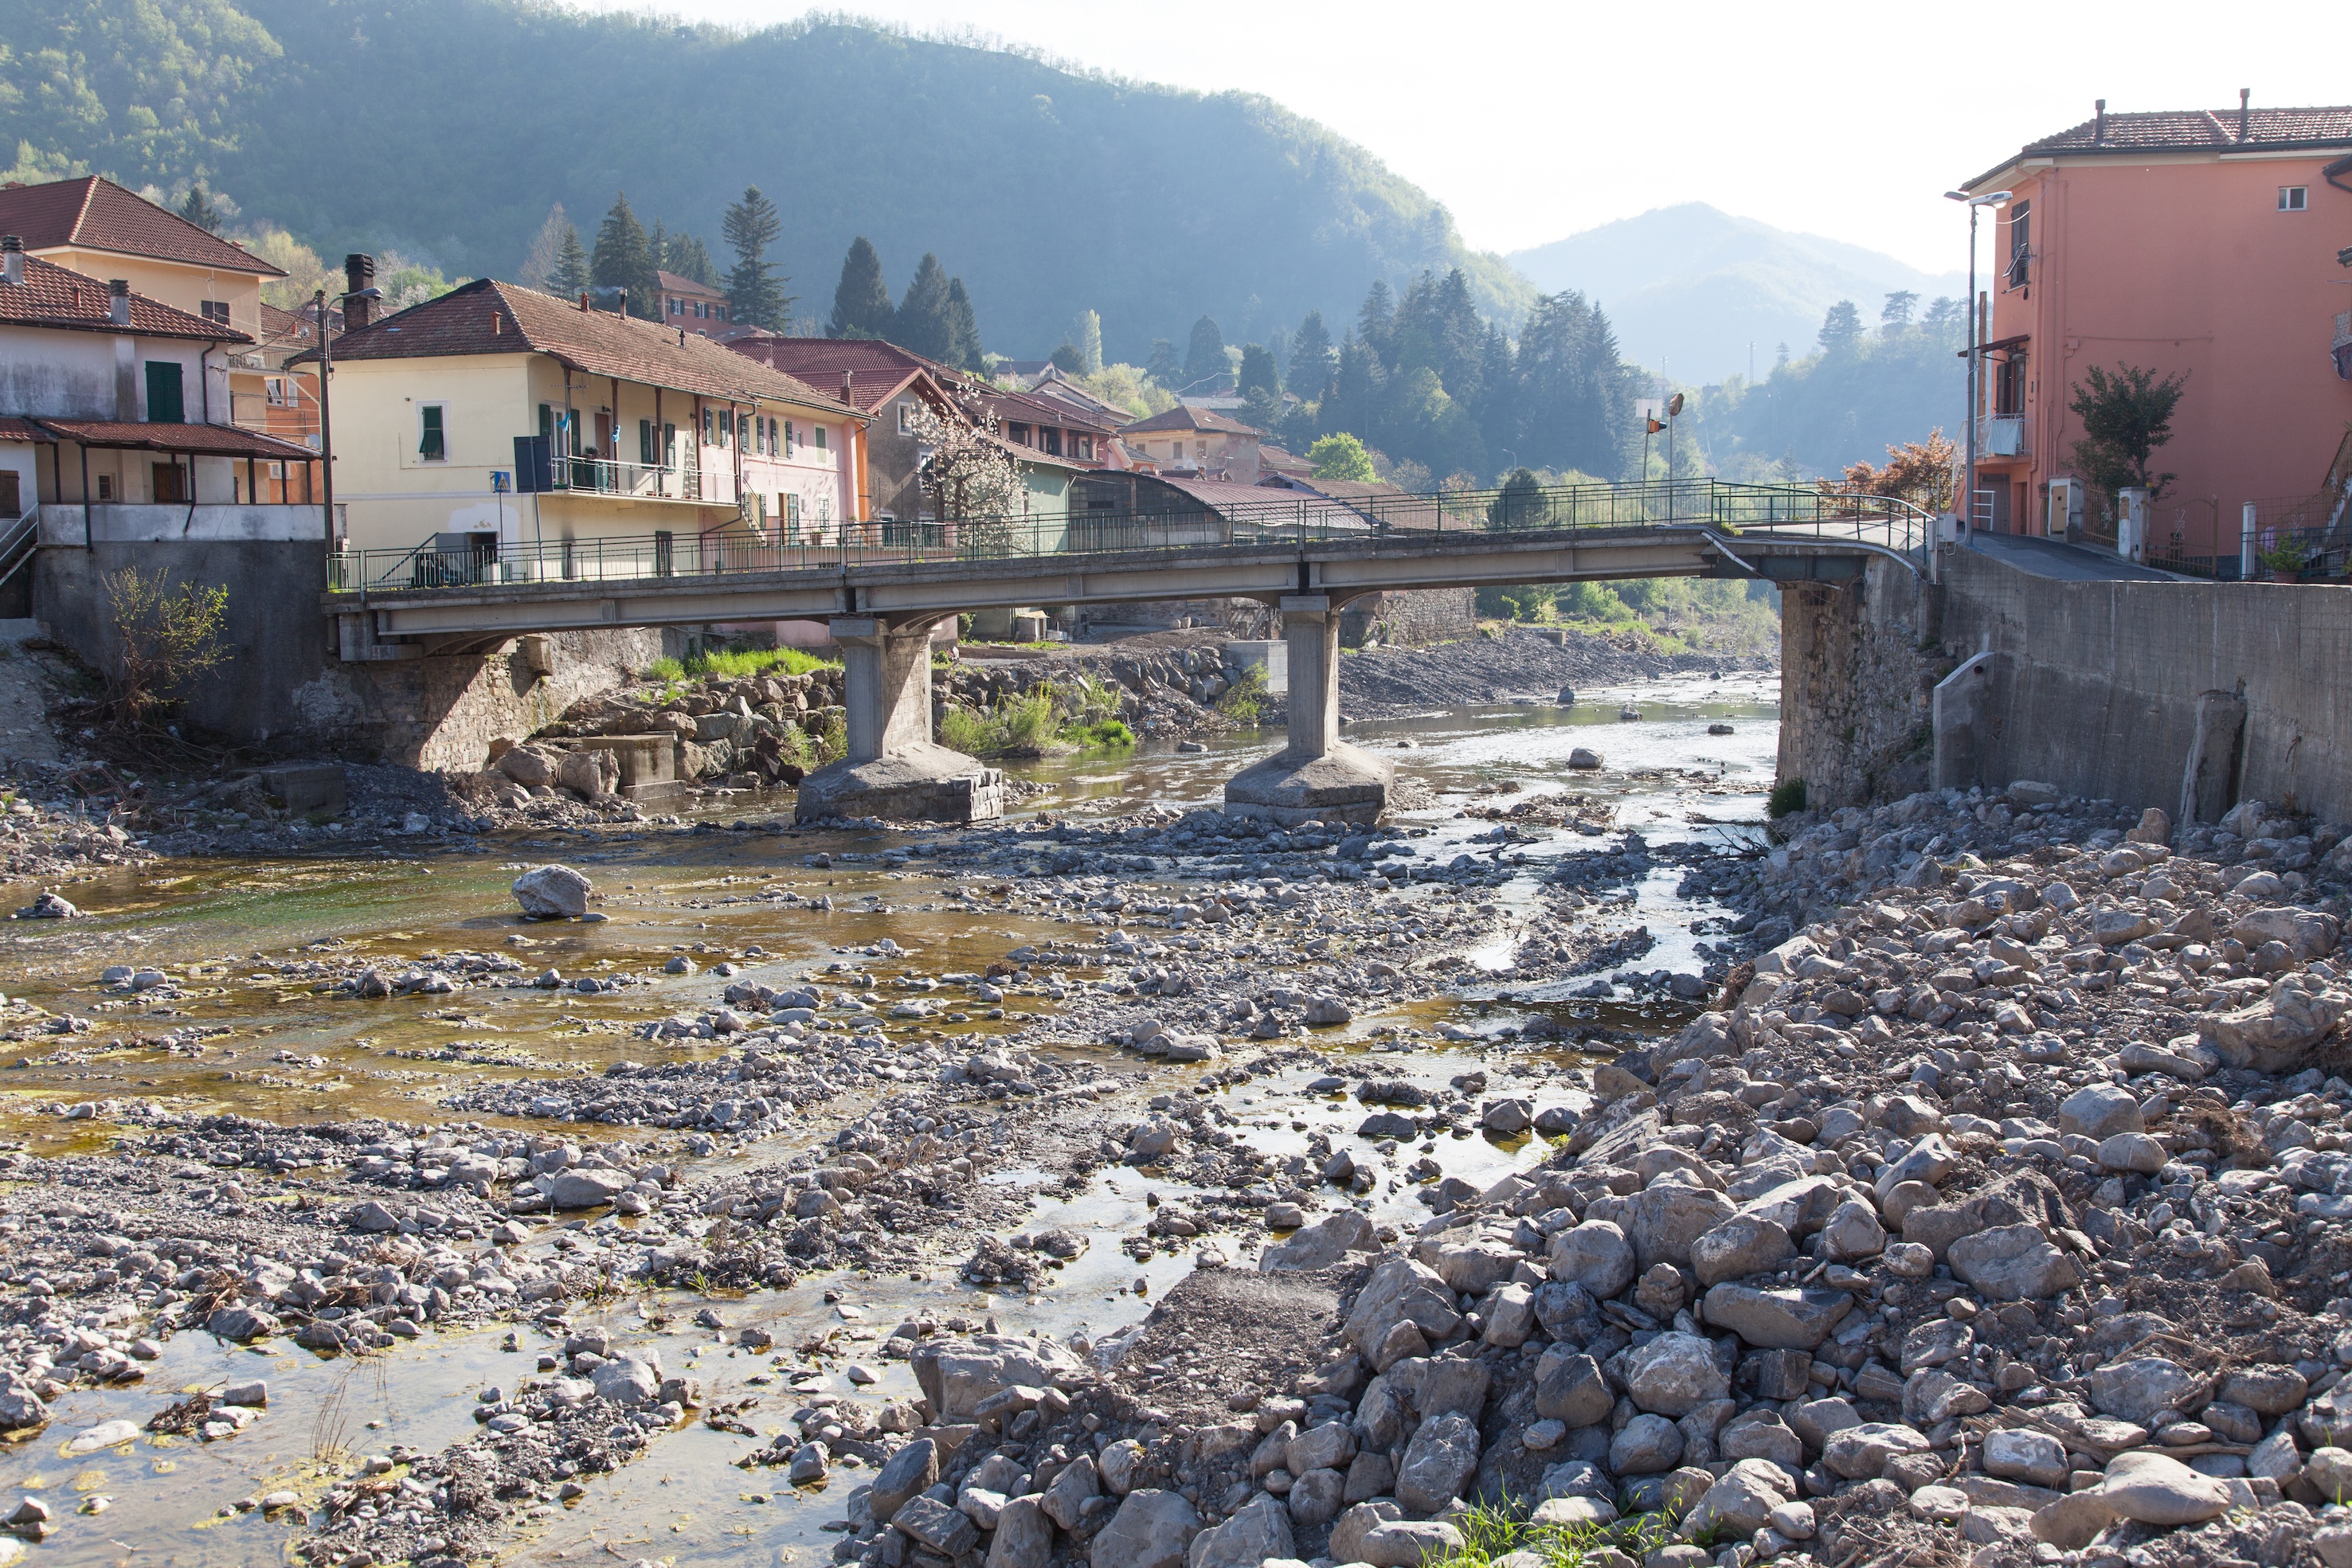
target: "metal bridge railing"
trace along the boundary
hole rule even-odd
[[[996,561],[1135,552],[1251,550],[1350,543],[1442,549],[1520,538],[1644,527],[1701,527],[1717,531],[1734,552],[1742,535],[1850,543],[1921,559],[1932,524],[1927,514],[1899,499],[1700,478],[1664,484],[1469,490],[1343,499],[1269,488],[1266,501],[1116,512],[1076,509],[1066,517],[858,521],[817,531],[733,521],[711,531],[511,542],[444,534],[411,549],[342,551],[329,558],[329,591],[366,595],[460,587],[635,581],[723,574],[836,572],[861,566]]]

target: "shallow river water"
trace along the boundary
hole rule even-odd
[[[859,831],[793,835],[664,830],[632,836],[517,835],[478,852],[368,859],[162,862],[69,889],[89,918],[8,930],[0,989],[90,1020],[89,1032],[11,1047],[0,1064],[0,1140],[45,1155],[103,1150],[115,1134],[107,1121],[58,1115],[59,1103],[149,1099],[181,1113],[231,1112],[286,1123],[374,1115],[412,1123],[450,1120],[436,1104],[457,1085],[488,1077],[541,1077],[647,1054],[638,1025],[719,1002],[719,961],[776,986],[887,936],[904,956],[859,965],[880,978],[981,970],[1009,949],[1066,931],[1050,918],[951,906],[942,877],[861,861],[904,837]],[[62,1528],[31,1557],[37,1563],[213,1566],[280,1560],[299,1537],[299,1512],[229,1507],[278,1488],[315,1498],[336,1458],[404,1446],[436,1451],[467,1437],[476,1391],[529,1375],[541,1339],[526,1327],[514,1354],[501,1328],[435,1333],[376,1357],[325,1360],[277,1340],[246,1350],[183,1332],[138,1385],[66,1396],[45,1432],[0,1454],[0,1504],[16,1492],[47,1498]],[[1466,804],[1568,790],[1608,806],[1605,836],[1557,830],[1506,852],[1525,861],[1492,898],[1507,911],[1533,910],[1548,859],[1620,840],[1748,841],[1761,821],[1777,742],[1777,685],[1769,677],[1677,680],[1584,693],[1576,707],[1504,704],[1349,727],[1349,740],[1387,754],[1431,800],[1399,816],[1435,831],[1414,843],[1424,863],[1470,851],[1493,824],[1456,815]],[[866,1358],[881,1380],[870,1389],[788,1376],[691,1320],[711,1303],[728,1326],[770,1325],[779,1348],[831,1332],[853,1358],[915,1310],[1097,1339],[1138,1320],[1193,1259],[1162,1252],[1140,1266],[1115,1244],[1147,1218],[1146,1192],[1182,1193],[1115,1166],[1076,1192],[1016,1169],[989,1179],[1039,1186],[1031,1225],[1064,1224],[1101,1239],[1028,1298],[978,1293],[941,1268],[919,1280],[820,1273],[788,1290],[712,1302],[673,1293],[606,1304],[601,1315],[625,1340],[651,1339],[669,1368],[703,1376],[709,1406],[771,1390],[747,1420],[771,1433],[812,1390],[902,1398],[916,1393],[906,1362]],[[509,1559],[517,1563],[812,1563],[824,1560],[856,1469],[837,1469],[828,1490],[796,1495],[777,1471],[730,1464],[763,1441],[690,1424],[541,1519]],[[1054,758],[1013,769],[1048,787],[1019,809],[1084,818],[1213,803],[1223,780],[1279,744],[1273,733],[1229,737],[1202,752]],[[683,949],[700,973],[596,994],[499,988],[356,1005],[279,967],[313,955],[392,966],[464,949],[579,976],[653,974]],[[1669,1004],[1568,998],[1571,983],[1511,989],[1471,972],[1447,995],[1316,1035],[1327,1054],[1373,1051],[1382,1023],[1492,1030],[1534,1009],[1654,1030],[1682,1016]],[[68,1439],[101,1420],[144,1421],[179,1391],[256,1375],[269,1381],[268,1414],[232,1439],[206,1444],[147,1436],[87,1455],[68,1454]],[[1320,1129],[1346,1147],[1363,1107],[1302,1092],[1313,1068],[1223,1092],[1251,1145],[1287,1153]],[[604,895],[602,925],[526,925],[506,888],[519,868],[555,859],[583,868]],[[1659,939],[1638,969],[1696,970],[1692,925],[1721,911],[1677,898],[1680,868],[1662,865],[1635,887],[1633,912]],[[1539,1140],[1480,1138],[1448,1152],[1446,1171],[1481,1184],[1547,1153]],[[1439,1081],[1487,1061],[1486,1046],[1466,1040],[1413,1052],[1410,1071]],[[859,1113],[846,1096],[756,1155],[778,1159]],[[162,1002],[102,988],[100,971],[120,963],[170,974]],[[1013,994],[999,1018],[971,1017],[958,1032],[1013,1031],[1052,1001]],[[740,796],[699,813],[715,824],[789,808]],[[1373,1197],[1375,1219],[1420,1222],[1409,1190]],[[780,888],[833,902],[825,914],[755,896]],[[1578,745],[1606,755],[1598,775],[1565,769]],[[1507,934],[1473,960],[1507,963]],[[90,1496],[111,1500],[95,1518],[75,1513]],[[1172,1088],[1199,1070],[1159,1067]]]

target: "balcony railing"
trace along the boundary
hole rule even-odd
[[[664,499],[730,505],[735,499],[732,472],[720,469],[684,469],[677,465],[627,462],[606,457],[557,456],[550,461],[548,492],[603,496],[625,499]]]
[[[1979,420],[1979,448],[1981,455],[1996,457],[2013,457],[2028,455],[2029,451],[2026,418],[2021,415],[1992,415]]]

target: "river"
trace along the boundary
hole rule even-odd
[[[641,1025],[719,1004],[722,964],[780,985],[888,939],[901,956],[856,960],[881,986],[983,970],[1010,949],[1066,936],[1068,915],[1051,905],[973,908],[946,875],[879,860],[909,838],[886,832],[740,833],[725,824],[782,808],[740,796],[699,810],[679,829],[517,835],[464,852],[350,862],[310,858],[158,862],[73,887],[87,919],[12,928],[5,990],[87,1030],[17,1039],[0,1097],[0,1137],[34,1155],[90,1154],[109,1148],[142,1104],[185,1115],[226,1111],[283,1124],[366,1116],[439,1124],[443,1098],[485,1080],[559,1076],[648,1054]],[[1655,1033],[1688,1009],[1655,993],[1580,996],[1594,976],[1501,976],[1555,858],[1642,836],[1651,844],[1748,844],[1760,823],[1777,743],[1777,685],[1769,676],[1664,681],[1582,693],[1576,707],[1506,703],[1349,727],[1348,739],[1390,757],[1428,801],[1399,812],[1422,865],[1468,853],[1497,856],[1493,930],[1444,992],[1314,1035],[1328,1057],[1380,1052],[1380,1070],[1436,1083],[1532,1053],[1583,1061],[1571,1049],[1496,1038],[1535,1017]],[[283,1489],[308,1505],[355,1455],[441,1449],[467,1437],[478,1390],[530,1375],[502,1326],[436,1333],[366,1358],[322,1358],[275,1338],[241,1349],[194,1332],[171,1336],[140,1384],[75,1389],[54,1404],[51,1426],[0,1458],[0,1486],[47,1500],[58,1522],[39,1563],[226,1565],[280,1557],[299,1536],[301,1509],[235,1506]],[[764,1437],[812,1394],[912,1398],[907,1363],[865,1355],[878,1382],[855,1391],[843,1369],[912,1312],[1098,1339],[1137,1320],[1194,1259],[1162,1250],[1140,1264],[1118,1245],[1148,1218],[1147,1190],[1181,1204],[1191,1195],[1113,1164],[1076,1187],[1012,1165],[981,1179],[1034,1197],[1025,1227],[1066,1226],[1097,1241],[1028,1297],[975,1292],[943,1266],[918,1280],[820,1271],[788,1290],[720,1301],[664,1291],[578,1309],[709,1383],[705,1407],[757,1397],[746,1418]],[[776,1470],[731,1467],[756,1441],[697,1421],[656,1438],[642,1458],[567,1502],[539,1504],[511,1562],[805,1563],[824,1560],[854,1468],[803,1496]],[[1276,734],[1239,734],[1200,751],[1054,758],[1008,769],[1045,788],[1018,808],[1084,823],[1157,805],[1178,811],[1214,802],[1222,781],[1279,744]],[[598,992],[481,987],[355,1004],[312,977],[365,962],[387,973],[459,952],[503,956],[532,972],[652,980]],[[74,1457],[67,1440],[101,1420],[143,1421],[180,1391],[255,1375],[269,1381],[268,1414],[233,1438],[209,1443],[151,1437]],[[1318,1133],[1346,1145],[1362,1108],[1307,1086],[1319,1070],[1301,1064],[1221,1092],[1249,1144],[1280,1156]],[[1683,868],[1663,862],[1613,896],[1612,915],[1639,919],[1656,942],[1632,967],[1696,972],[1717,907],[1678,896]],[[601,924],[524,925],[506,890],[520,868],[559,859],[588,873],[603,895]],[[1035,987],[951,1019],[959,1035],[1047,1034],[1057,1003]],[[1496,822],[1463,809],[1577,794],[1587,830],[1534,828],[1498,850]],[[1540,1139],[1486,1136],[1446,1150],[1445,1173],[1479,1184],[1544,1155]],[[708,1162],[772,1161],[819,1142],[861,1105],[853,1093],[811,1115],[804,1132],[713,1151]],[[746,1323],[769,1326],[780,1349],[829,1333],[839,1355],[795,1373],[730,1342]],[[1412,1185],[1370,1193],[1374,1219],[1419,1223]],[[100,984],[110,966],[154,971],[162,982],[137,993]],[[1199,1070],[1157,1064],[1138,1092],[1188,1082]],[[1566,770],[1580,745],[1605,755],[1598,773]],[[679,1042],[670,1058],[724,1055],[718,1040]],[[486,1115],[487,1125],[543,1133],[544,1121]],[[1108,1047],[1064,1041],[1055,1051],[1114,1061]],[[268,1202],[271,1176],[247,1171],[237,1179]],[[567,1124],[567,1137],[616,1135]],[[695,1324],[707,1307],[726,1331]]]

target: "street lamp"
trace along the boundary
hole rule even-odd
[[[1965,427],[1966,444],[1965,475],[1961,513],[1963,531],[1972,528],[1977,481],[1977,434],[1982,346],[1979,340],[1976,275],[1976,234],[1979,210],[1987,207],[1997,208],[2010,201],[2013,193],[2005,190],[1973,197],[1965,191],[1949,191],[1946,197],[1968,204],[1969,222],[1967,314],[1969,324],[1968,408]]]
[[[321,468],[323,473],[322,519],[325,549],[331,559],[336,552],[336,535],[334,524],[333,478],[330,409],[331,345],[326,289],[320,287],[314,296],[320,341],[320,391]],[[361,289],[345,291],[336,297],[339,307],[354,298],[374,301],[383,298],[381,288],[372,286]]]

